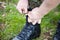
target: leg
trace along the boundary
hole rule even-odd
[[[60,40],[60,22],[59,20],[57,27],[56,34],[54,36],[53,40]]]

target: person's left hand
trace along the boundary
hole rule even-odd
[[[38,7],[34,8],[33,10],[28,13],[28,22],[32,22],[34,26],[36,23],[40,23],[41,22],[41,18],[43,17],[40,16],[39,9]]]

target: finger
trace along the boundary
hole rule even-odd
[[[41,23],[41,19],[39,20],[35,20],[33,23],[34,26],[36,23],[40,24]]]
[[[26,8],[24,11],[25,16],[26,15],[28,15],[28,10]]]
[[[21,10],[23,14],[25,10],[25,9],[23,7]]]
[[[31,12],[30,12],[26,15],[28,15],[28,20],[29,22],[33,22],[31,18]]]
[[[22,15],[22,13],[21,9],[18,9],[18,10]]]
[[[29,17],[28,16],[28,20],[29,24],[30,22],[34,25],[35,24],[34,20]]]
[[[41,22],[41,18],[39,21],[38,19],[38,24],[42,23]]]
[[[29,19],[31,16],[31,12],[29,11],[27,15],[28,15]]]
[[[28,18],[28,22],[33,24],[34,25],[35,25],[37,21],[31,20],[33,19]]]
[[[41,23],[41,19],[39,20],[33,20],[32,24],[33,23],[34,26],[36,23],[40,24]]]
[[[26,15],[27,11],[27,8],[23,8],[21,9],[22,13],[25,13]]]
[[[32,21],[29,17],[28,20],[29,23],[32,22]]]
[[[22,11],[20,7],[18,6],[16,7],[21,14],[22,14]]]
[[[32,24],[34,25],[38,22],[36,21],[32,22]]]
[[[28,14],[27,13],[27,7],[24,11],[24,13]]]

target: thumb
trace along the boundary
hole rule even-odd
[[[26,7],[24,14],[25,13],[29,12],[28,11]]]
[[[28,22],[32,22],[32,21],[30,17],[30,15],[31,15],[30,10],[27,15],[28,15]]]

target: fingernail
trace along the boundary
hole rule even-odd
[[[30,24],[31,21],[28,17],[28,21]]]
[[[35,25],[37,22],[36,21],[31,24]]]

